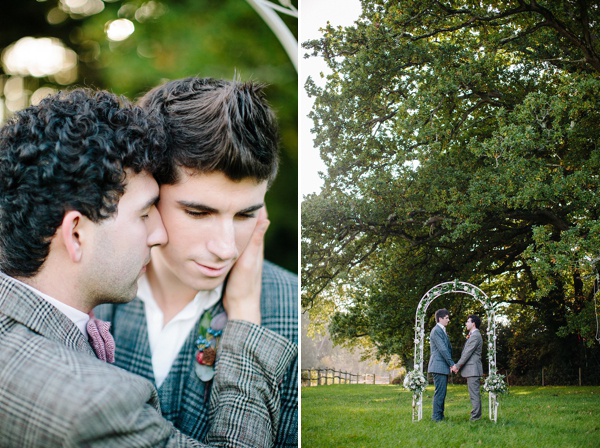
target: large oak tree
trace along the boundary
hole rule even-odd
[[[306,197],[302,205],[302,254],[303,306],[316,314],[324,303],[335,303],[338,310],[331,318],[330,331],[339,343],[373,345],[379,358],[399,353],[407,362],[412,353],[414,312],[421,296],[433,285],[456,278],[477,284],[498,303],[509,324],[504,330],[503,366],[520,374],[549,365],[562,380],[576,374],[575,366],[599,368],[600,360],[593,303],[600,250],[600,199],[597,192],[600,182],[600,44],[599,40],[600,9],[597,3],[583,0],[543,1],[384,1],[362,0],[363,13],[353,26],[342,28],[328,23],[322,38],[303,43],[311,56],[324,58],[331,70],[323,88],[310,78],[304,87],[315,100],[312,116],[316,143],[327,166],[323,191]],[[432,308],[446,306],[461,320],[469,311],[484,312],[464,296],[442,298]],[[463,323],[456,320],[450,334],[458,339]]]

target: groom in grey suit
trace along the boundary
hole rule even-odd
[[[456,365],[462,376],[467,378],[468,389],[472,406],[470,421],[480,420],[482,413],[480,391],[480,378],[483,374],[482,364],[481,360],[483,341],[482,336],[479,330],[481,321],[479,317],[475,315],[469,315],[465,326],[469,332],[461,357]]]
[[[452,369],[454,372],[455,365],[452,359],[452,346],[446,331],[446,327],[450,321],[448,309],[438,309],[435,314],[436,324],[430,334],[430,342],[431,354],[428,367],[428,372],[433,374],[435,390],[433,400],[433,407],[432,418],[435,422],[444,420],[444,405],[446,393],[448,376]]]

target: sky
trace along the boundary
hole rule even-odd
[[[313,146],[314,136],[310,133],[313,123],[307,116],[312,107],[313,99],[307,97],[304,86],[306,80],[310,75],[318,85],[323,86],[325,82],[319,76],[320,72],[328,73],[325,62],[320,57],[303,58],[306,51],[300,47],[299,58],[300,119],[299,145],[300,161],[300,191],[302,196],[312,193],[318,193],[324,183],[318,176],[318,171],[325,171],[325,167],[319,156],[318,149]],[[346,26],[352,25],[361,13],[361,5],[359,0],[301,0],[299,39],[300,44],[305,41],[321,37],[320,28],[325,26],[328,20],[335,26],[339,25]]]

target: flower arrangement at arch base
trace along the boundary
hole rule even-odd
[[[497,399],[497,395],[504,394],[508,392],[507,386],[504,380],[505,376],[497,373],[495,370],[491,370],[488,376],[484,382],[484,388],[489,394],[490,399],[489,406],[489,413],[490,419],[497,423],[498,411],[498,407],[499,403]]]
[[[420,400],[422,392],[426,390],[427,384],[427,380],[423,373],[418,369],[414,369],[408,373],[404,379],[403,384],[404,388],[408,390],[412,391],[412,418],[413,422],[420,419],[420,415],[416,415],[417,413],[420,414],[421,404],[418,400]]]
[[[427,385],[427,381],[423,373],[419,369],[414,369],[408,373],[404,379],[403,384],[404,388],[413,392],[413,395],[417,395],[421,393],[425,390]]]
[[[496,395],[500,394],[504,394],[508,392],[507,386],[504,380],[505,376],[498,373],[492,370],[484,382],[484,390],[490,393],[496,394]]]

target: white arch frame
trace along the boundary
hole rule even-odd
[[[298,11],[292,4],[290,0],[279,0],[280,6],[274,3],[266,0],[246,0],[256,11],[272,30],[284,48],[295,68],[298,72],[298,42],[287,26],[275,11],[278,11],[294,17],[298,18]]]
[[[496,319],[494,305],[485,293],[477,287],[469,283],[464,282],[457,280],[452,281],[439,284],[427,291],[421,299],[417,307],[415,322],[415,338],[414,361],[414,369],[420,371],[423,375],[423,366],[425,331],[425,323],[426,311],[432,301],[443,295],[453,293],[467,294],[478,300],[483,304],[487,317],[488,325],[487,329],[489,374],[497,373],[496,362]],[[489,418],[495,422],[497,421],[497,415],[498,403],[496,393],[489,392]],[[418,394],[413,396],[413,423],[415,420],[415,412],[417,415],[417,421],[422,420],[422,391]]]

